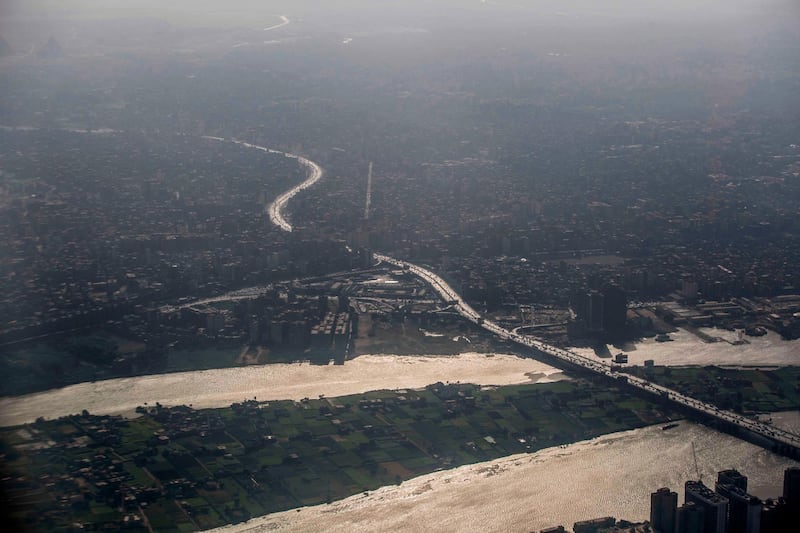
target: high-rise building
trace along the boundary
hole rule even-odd
[[[604,322],[604,297],[602,293],[598,291],[591,291],[588,295],[588,311],[586,319],[587,325],[590,331],[602,331]]]
[[[715,488],[716,492],[729,500],[728,515],[728,533],[760,533],[762,502],[757,498],[747,494],[747,477],[734,469],[719,471]]]
[[[784,477],[783,498],[786,505],[785,512],[787,519],[794,523],[800,522],[800,467],[792,467],[785,470]]]
[[[651,526],[648,522],[636,523],[632,523],[624,520],[620,520],[613,526],[599,529],[597,533],[653,533],[653,530]]]
[[[627,297],[625,291],[617,285],[607,285],[602,292],[604,300],[602,322],[604,331],[613,337],[619,336],[624,333],[627,319]]]
[[[681,282],[681,287],[680,294],[684,301],[689,303],[693,303],[697,300],[698,290],[698,283],[692,276],[688,275],[683,275]]]
[[[616,519],[613,517],[602,517],[589,520],[582,521],[574,523],[573,528],[574,533],[596,533],[601,529],[612,527],[616,524]]]
[[[730,485],[741,489],[746,492],[747,486],[748,478],[735,469],[719,471],[718,474],[716,485]]]
[[[690,501],[679,507],[676,513],[676,533],[704,533],[704,509],[693,502]]]
[[[729,503],[728,520],[728,533],[760,533],[761,529],[761,521],[762,503],[760,499],[750,495],[744,490],[734,485],[722,484],[717,483],[717,493],[728,499]]]
[[[672,491],[668,488],[662,488],[651,494],[650,522],[654,530],[659,533],[675,533],[675,526],[678,496],[676,492]]]
[[[729,504],[728,499],[716,493],[706,486],[700,481],[690,481],[685,482],[685,501],[694,503],[703,509],[704,513],[703,528],[704,533],[726,533],[727,525],[728,508]]]
[[[616,285],[608,285],[600,291],[592,289],[573,295],[571,303],[579,321],[586,330],[591,333],[604,333],[612,338],[616,338],[624,334],[627,318],[627,299],[625,291]]]
[[[789,507],[795,509],[795,513],[800,506],[800,467],[791,467],[785,470],[784,474],[783,497]]]
[[[776,500],[767,500],[762,507],[761,518],[761,533],[782,533],[791,529],[787,526],[790,522],[787,512],[787,506],[783,498]]]

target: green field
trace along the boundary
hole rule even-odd
[[[144,530],[145,519],[155,531],[182,531],[209,528],[276,511],[328,502],[438,470],[577,441],[616,431],[662,422],[670,417],[660,407],[622,391],[581,381],[484,389],[471,385],[434,385],[418,391],[392,392],[384,391],[332,399],[235,404],[232,408],[196,411],[186,407],[152,408],[142,417],[133,420],[87,414],[0,431],[6,463],[5,491],[14,507],[12,517],[27,528],[42,531],[67,530],[76,522],[89,525],[108,524]]]
[[[800,409],[800,367],[786,367],[778,369],[735,369],[707,366],[703,367],[655,367],[651,368],[631,367],[627,371],[696,398],[716,405],[721,408],[748,414]]]

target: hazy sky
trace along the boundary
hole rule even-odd
[[[436,0],[69,0],[0,0],[0,34],[14,46],[28,47],[51,35],[62,35],[66,28],[63,19],[91,19],[154,18],[164,20],[177,27],[203,28],[266,27],[281,21],[277,16],[284,15],[293,19],[292,31],[356,33],[374,31],[390,26],[429,29],[465,29],[484,32],[509,31],[515,28],[565,28],[602,30],[623,25],[632,26],[675,27],[724,41],[733,36],[752,41],[751,34],[769,34],[774,27],[800,35],[800,0]],[[36,24],[23,29],[20,21]]]
[[[412,12],[416,10],[432,11],[439,10],[446,14],[448,10],[468,8],[489,9],[498,7],[559,12],[565,15],[623,15],[635,18],[659,16],[686,17],[713,17],[725,14],[779,11],[786,14],[800,15],[800,3],[795,0],[623,0],[388,0],[171,0],[167,2],[160,0],[3,0],[2,14],[7,14],[21,11],[41,14],[46,12],[53,14],[66,11],[94,16],[109,16],[149,14],[153,16],[171,15],[179,11],[187,13],[240,11],[244,15],[290,11],[308,12],[358,8],[367,9],[371,12],[405,10]]]

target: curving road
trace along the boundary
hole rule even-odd
[[[272,26],[267,27],[263,29],[264,32],[274,30],[287,25],[290,23],[290,19],[284,15],[280,15],[281,22]]]
[[[423,280],[459,313],[465,318],[502,339],[539,351],[566,363],[628,384],[641,390],[675,402],[704,415],[710,416],[761,436],[773,442],[790,447],[796,457],[800,454],[800,436],[747,417],[725,410],[641,378],[616,371],[611,366],[568,350],[550,345],[530,336],[506,329],[494,322],[485,319],[440,277],[423,267],[382,254],[375,254],[375,259],[408,271]],[[321,166],[305,157],[234,139],[210,136],[201,136],[206,139],[222,142],[227,142],[295,159],[306,168],[308,175],[304,181],[278,196],[267,208],[271,222],[284,231],[291,232],[293,228],[283,213],[288,203],[297,193],[314,185],[323,177],[324,172]],[[227,295],[221,298],[248,298],[260,288],[243,289],[240,295]],[[70,130],[79,133],[116,133],[115,130],[99,129],[95,130]],[[0,126],[4,129],[40,129],[36,128],[14,128]],[[202,302],[216,302],[219,298],[210,298]],[[284,21],[276,27],[288,24],[288,18]],[[198,305],[198,301],[184,305]]]
[[[485,319],[462,299],[443,279],[425,268],[381,254],[375,254],[376,259],[408,271],[422,279],[446,300],[452,302],[455,309],[468,320],[501,338],[547,354],[562,361],[610,378],[617,379],[644,391],[681,404],[698,412],[735,425],[779,443],[795,447],[800,446],[800,436],[729,411],[722,410],[711,404],[706,403],[650,381],[617,371],[605,363],[589,358],[568,350],[556,347],[540,341],[533,337],[521,334],[504,328],[494,322]]]
[[[682,405],[706,416],[710,416],[762,436],[774,442],[791,447],[796,453],[800,452],[800,436],[729,411],[721,410],[715,406],[701,401],[644,379],[614,370],[611,366],[571,351],[547,344],[535,338],[506,329],[494,322],[485,319],[439,276],[423,267],[382,254],[377,254],[373,257],[380,262],[384,262],[407,271],[422,279],[460,314],[468,320],[502,339],[539,351],[563,362],[628,384],[638,389]],[[214,137],[205,137],[210,139],[232,142],[248,147],[275,153],[282,153],[287,157],[295,158],[310,171],[308,179],[278,197],[269,207],[270,220],[284,231],[292,231],[292,226],[286,220],[282,213],[288,202],[295,194],[311,186],[321,179],[323,171],[319,165],[305,158],[245,142]]]
[[[271,222],[283,230],[289,232],[293,231],[293,226],[286,219],[283,212],[289,201],[292,198],[299,192],[312,186],[323,177],[324,172],[321,166],[305,157],[242,141],[211,136],[203,136],[203,138],[216,141],[227,142],[275,154],[281,154],[286,157],[296,159],[307,170],[308,178],[296,186],[281,194],[266,208]]]

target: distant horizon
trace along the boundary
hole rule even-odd
[[[235,528],[350,531],[531,530],[611,514],[636,521],[648,518],[650,492],[733,467],[745,472],[756,495],[779,496],[780,473],[800,460],[800,7],[796,0],[386,0],[0,0],[0,427],[0,509],[12,529],[105,528],[165,531]]]

